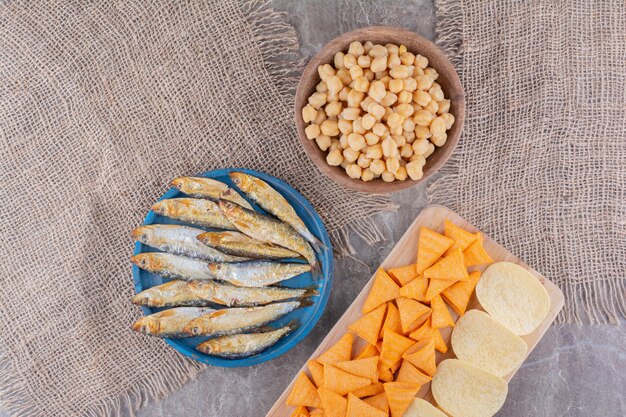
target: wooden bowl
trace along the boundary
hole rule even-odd
[[[313,57],[306,67],[300,79],[295,96],[295,119],[299,138],[308,155],[320,171],[342,186],[359,191],[374,193],[390,193],[414,186],[424,181],[440,169],[451,155],[459,140],[465,117],[465,104],[464,91],[455,69],[441,50],[434,44],[416,33],[397,27],[374,26],[355,30],[341,35],[328,43]],[[410,52],[422,55],[429,59],[429,66],[435,68],[439,74],[437,81],[441,86],[445,96],[451,101],[450,112],[455,116],[455,122],[449,131],[446,144],[429,156],[423,169],[424,175],[420,180],[395,181],[388,184],[379,178],[368,182],[350,178],[341,166],[329,166],[326,161],[326,153],[319,149],[315,141],[307,139],[304,130],[306,125],[302,118],[302,109],[320,81],[317,69],[319,65],[328,63],[332,65],[335,53],[339,51],[346,52],[352,41],[370,42],[382,44],[392,43],[397,45],[404,44]]]

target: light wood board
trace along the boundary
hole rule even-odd
[[[443,206],[431,205],[424,209],[418,216],[381,265],[385,269],[407,265],[415,262],[420,227],[426,227],[442,233],[444,220],[448,219],[457,225],[471,232],[480,231],[451,210]],[[554,320],[564,304],[564,297],[560,289],[550,281],[483,233],[485,249],[495,261],[506,261],[515,263],[525,268],[537,277],[548,293],[551,304],[548,315],[535,331],[522,337],[528,346],[527,357],[537,344]],[[361,310],[373,281],[373,276],[365,286],[361,292],[313,353],[310,359],[316,358],[340,339],[346,332],[349,325],[355,321],[362,315]],[[284,403],[292,387],[294,381],[292,381],[265,417],[289,417],[294,408]],[[430,384],[425,384],[417,395],[431,401]],[[448,347],[452,328],[440,329]],[[451,348],[446,354],[437,353],[437,362],[454,356]],[[467,309],[481,309],[474,294]],[[357,351],[366,343],[357,337],[353,354]],[[305,363],[294,376],[303,371],[310,376]],[[510,381],[517,369],[504,377],[505,381]],[[483,270],[487,267],[477,267],[469,270]],[[455,322],[458,317],[455,313],[451,311]]]

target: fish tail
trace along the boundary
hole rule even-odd
[[[319,295],[318,287],[316,286],[312,286],[305,288],[305,291],[300,298],[305,299]]]
[[[323,251],[327,250],[328,248],[325,244],[311,233],[309,232],[307,237],[306,238],[306,239],[309,243],[316,254],[319,256],[321,255]]]
[[[307,307],[314,305],[314,302],[310,299],[300,299],[299,302],[298,308]]]
[[[288,328],[288,333],[290,333],[298,329],[300,325],[298,321],[294,319],[285,326],[286,327]]]
[[[322,269],[321,264],[317,259],[314,264],[310,264],[312,277],[314,282],[316,282],[322,279],[323,277],[323,273]]]

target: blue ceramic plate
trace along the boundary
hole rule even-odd
[[[331,288],[333,265],[332,249],[328,234],[322,221],[309,202],[288,184],[276,178],[257,171],[242,169],[223,169],[208,172],[198,175],[219,180],[235,188],[228,175],[232,171],[238,171],[253,175],[267,182],[286,198],[309,229],[326,247],[318,256],[322,269],[323,278],[314,281],[310,273],[303,274],[282,282],[282,286],[296,288],[314,286],[318,288],[319,295],[311,297],[312,305],[298,309],[269,324],[277,329],[296,319],[300,327],[266,350],[256,355],[241,359],[225,359],[207,355],[196,350],[194,347],[208,338],[198,337],[183,339],[163,339],[171,346],[183,355],[214,366],[229,367],[239,367],[255,365],[275,358],[285,353],[301,341],[313,328],[325,309]],[[170,281],[168,279],[133,266],[133,276],[136,292]],[[160,216],[150,210],[143,224],[185,224],[174,220]],[[175,188],[171,188],[160,199],[167,199],[185,196]],[[156,250],[138,242],[135,246],[134,254],[156,251]],[[149,315],[161,310],[143,306],[144,314]],[[248,200],[257,211],[264,212],[260,208]],[[224,308],[217,305],[215,308]]]

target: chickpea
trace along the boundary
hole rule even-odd
[[[367,147],[365,155],[368,159],[376,160],[381,159],[383,155],[382,146],[381,144],[374,144],[376,145],[369,146]]]
[[[331,144],[328,150],[330,152],[331,152],[336,149],[341,149],[340,145],[339,140],[333,138],[332,140],[331,138]]]
[[[433,144],[438,147],[444,146],[447,140],[447,134],[445,133],[442,134],[438,135],[433,135],[430,139]]]
[[[376,103],[371,97],[368,96],[363,99],[363,100],[360,104],[360,106],[362,110],[367,112],[371,104]]]
[[[395,178],[394,174],[388,171],[384,171],[381,176],[382,180],[386,182],[392,182],[396,179]]]
[[[345,55],[342,51],[335,53],[334,58],[334,66],[339,70],[345,69],[345,67],[343,61]]]
[[[376,159],[371,161],[369,168],[375,176],[376,175],[380,175],[385,171],[386,167],[386,166],[385,162],[380,159]]]
[[[342,135],[339,140],[340,147],[342,151],[345,149],[346,149],[349,147],[348,138],[349,135]]]
[[[426,110],[418,110],[414,115],[413,119],[416,125],[421,126],[429,126],[431,122],[434,118],[433,114]]]
[[[319,136],[321,132],[320,130],[320,126],[316,124],[311,124],[305,128],[305,133],[306,137],[310,140],[314,139]]]
[[[340,69],[342,70],[338,70],[336,74],[341,80],[344,85],[348,85],[351,83],[352,79],[348,70],[344,69]]]
[[[364,137],[360,134],[356,133],[352,133],[348,135],[348,141],[349,147],[356,151],[360,151],[362,149],[366,146],[366,143]]]
[[[390,54],[387,58],[387,67],[391,69],[402,64],[401,63],[399,56],[396,54]]]
[[[417,104],[421,106],[425,106],[431,101],[431,97],[429,93],[425,91],[421,90],[417,90],[417,91],[413,93],[413,101]]]
[[[375,134],[372,132],[367,132],[364,137],[366,137],[365,138],[367,145],[373,145],[377,144],[380,140],[380,137]]]
[[[325,81],[331,76],[335,75],[335,70],[331,65],[327,64],[323,64],[318,67],[318,73],[321,79],[321,80]]]
[[[352,122],[348,120],[344,119],[340,119],[339,121],[338,119],[338,128],[343,135],[347,135],[353,132]]]
[[[342,104],[339,102],[333,102],[328,104],[327,104],[324,109],[327,116],[330,117],[335,117],[339,115],[341,113],[342,109]]]
[[[410,158],[410,162],[416,162],[416,164],[417,166],[422,167],[424,166],[426,162],[426,158],[422,155],[415,154]]]
[[[424,105],[424,109],[427,110],[432,113],[435,114],[438,112],[438,104],[436,101],[432,100],[425,106]]]
[[[428,139],[417,139],[412,143],[413,152],[418,155],[423,155],[427,151],[429,147],[429,143]]]
[[[384,97],[386,93],[384,84],[381,81],[377,80],[379,81],[374,81],[370,83],[369,96],[377,102],[380,102]]]
[[[405,45],[401,44],[398,49],[398,54],[401,55],[406,52],[407,52],[407,47]]]
[[[412,145],[408,143],[406,143],[400,147],[400,156],[403,158],[408,158],[412,156],[414,152]]]
[[[368,54],[370,50],[373,46],[373,43],[370,41],[366,41],[363,45],[364,49],[364,53]]]
[[[396,103],[398,99],[396,94],[392,93],[391,91],[387,91],[385,96],[380,102],[382,106],[391,106],[395,103]]]
[[[411,103],[411,102],[413,98],[411,93],[407,91],[401,91],[398,95],[398,103],[402,104],[406,104]]]
[[[369,158],[367,158],[365,154],[361,153],[358,158],[357,161],[357,165],[358,165],[362,168],[368,168],[372,160]]]
[[[399,53],[399,46],[394,44],[389,43],[385,45],[386,50],[387,49],[389,54],[394,54],[398,55]]]
[[[394,173],[399,169],[400,165],[399,159],[395,158],[387,158],[386,161],[386,168],[388,172]]]
[[[325,104],[326,104],[327,99],[327,95],[326,93],[322,93],[316,92],[311,95],[308,100],[309,104],[316,109],[318,109]]]
[[[355,79],[353,89],[359,92],[360,92],[364,93],[368,91],[369,87],[369,82],[365,77],[361,76],[361,77]],[[354,67],[352,68],[356,68],[358,67]]]
[[[426,139],[431,138],[432,134],[427,126],[418,126],[416,125],[414,132],[416,136],[416,138],[421,139]]]
[[[391,138],[393,137],[387,137],[389,138],[385,138],[382,142],[382,149],[383,155],[387,158],[393,157],[397,151],[397,147],[396,142]]]
[[[445,99],[438,102],[438,112],[439,114],[448,113],[450,109],[450,101],[449,99]]]
[[[397,79],[391,79],[389,83],[389,91],[393,93],[399,93],[403,88],[403,80]]]
[[[385,56],[381,56],[371,60],[370,67],[371,71],[375,73],[379,73],[386,70],[387,66],[387,59]]]
[[[397,113],[402,116],[403,120],[404,119],[408,118],[413,115],[414,111],[412,105],[404,103],[405,104],[400,104],[395,107],[394,110]]]
[[[394,174],[395,179],[400,181],[404,181],[407,179],[408,175],[407,171],[405,166],[400,166],[396,172]]]
[[[415,134],[412,130],[411,132],[404,131],[402,134],[402,136],[404,136],[406,140],[406,142],[410,144],[414,142],[415,138]]]
[[[362,135],[366,133],[366,131],[362,125],[362,118],[360,117],[353,121],[353,132]]]
[[[405,52],[400,54],[400,60],[403,65],[409,66],[414,64],[415,60],[415,55],[410,52]]]
[[[359,166],[355,164],[351,164],[346,167],[346,172],[351,178],[355,179],[359,179],[361,176],[362,172],[362,168]]]
[[[345,54],[344,56],[343,63],[344,67],[349,70],[351,67],[357,65],[357,60],[355,56],[351,54]]]
[[[395,65],[389,72],[390,76],[394,78],[395,79],[403,79],[409,77],[410,73],[409,69],[407,66],[399,64],[400,65]],[[399,62],[399,57],[398,60]]]
[[[368,55],[362,55],[357,58],[357,64],[363,69],[369,68],[371,64],[371,57]]]
[[[402,80],[403,86],[402,88],[404,91],[413,92],[418,89],[417,88],[417,83],[415,79],[413,78],[407,78]]]
[[[406,138],[402,135],[391,135],[392,140],[395,142],[397,148],[403,146],[405,143],[406,145]]]
[[[352,89],[348,86],[346,86],[338,93],[339,100],[344,102],[348,100],[347,99],[348,95],[351,90]]]
[[[352,42],[351,42],[348,49],[348,53],[353,55],[355,56],[359,56],[363,54],[364,52],[364,48],[360,41],[354,41]]]
[[[335,120],[325,120],[320,126],[320,130],[323,135],[334,136],[335,136],[339,135],[338,122]]]
[[[373,46],[372,46],[368,54],[372,57],[374,58],[381,57],[385,57],[389,54],[387,48],[381,45],[377,44]]]
[[[381,120],[386,122],[387,121],[389,116],[394,113],[392,108],[388,106],[385,106],[384,109],[385,109],[385,113],[382,118]]]
[[[414,59],[415,66],[420,68],[423,69],[427,68],[428,64],[429,63],[427,58],[419,54],[415,56],[415,61]]]
[[[319,135],[315,140],[318,146],[322,151],[326,151],[331,145],[331,139],[329,136],[325,135]]]
[[[320,108],[317,112],[316,118],[311,122],[314,124],[322,125],[320,124],[327,118],[324,110]]]
[[[356,80],[358,78],[363,77],[364,73],[362,68],[356,64],[349,69],[349,73],[352,80]]]
[[[424,75],[424,70],[422,68],[416,67],[415,67],[412,74],[412,77],[415,78],[418,76]]]
[[[328,91],[328,87],[326,82],[324,81],[320,81],[316,86],[316,92],[323,93],[327,93]]]
[[[343,84],[341,80],[338,76],[334,75],[327,78],[327,83],[328,91],[331,93],[338,94],[341,90],[343,88]]]
[[[401,127],[404,120],[403,116],[398,113],[394,113],[390,115],[389,116],[387,120],[387,125],[391,128],[399,126]]]
[[[372,115],[376,120],[381,120],[385,113],[385,110],[383,106],[379,104],[374,102],[374,103],[370,104],[367,109],[368,113]]]
[[[430,128],[431,133],[432,131],[433,137],[438,136],[445,134],[446,129],[446,125],[445,120],[442,116],[438,116],[431,121]]]
[[[446,125],[446,129],[450,129],[454,123],[455,119],[453,115],[449,113],[444,113],[439,117],[442,117],[444,120]]]
[[[444,99],[444,95],[442,90],[440,86],[438,85],[433,85],[428,91],[434,101],[440,101]]]
[[[357,159],[360,153],[349,147],[343,150],[343,154],[344,160],[345,160],[350,163],[354,163]]]
[[[357,107],[350,107],[346,108],[342,111],[341,116],[346,120],[351,120],[351,121],[355,120],[359,117],[361,113],[361,109]]]
[[[371,129],[376,122],[376,118],[369,113],[362,116],[362,125],[364,129],[369,130]]]
[[[343,157],[342,153],[339,149],[335,149],[328,153],[328,154],[326,158],[327,163],[332,166],[338,166],[342,163],[344,158]]]
[[[374,81],[375,74],[369,69],[365,69],[364,72],[364,78],[366,78],[370,83],[373,79]]]
[[[417,84],[417,88],[421,90],[425,90],[425,91],[430,89],[434,81],[434,80],[426,75],[420,75],[416,77],[415,77]]]
[[[380,78],[380,80],[383,84],[386,90],[387,88],[388,90],[389,83],[391,79],[392,78],[387,75],[383,76],[385,77]]]
[[[389,129],[389,133],[392,135],[402,135],[403,131],[402,125],[398,125],[400,126],[390,127]]]
[[[414,161],[413,162],[409,162],[406,166],[406,170],[409,177],[413,180],[418,180],[422,178],[423,176],[422,166],[418,165],[419,164]]]
[[[376,123],[372,128],[372,132],[379,137],[382,137],[385,133],[387,130],[386,126],[384,124],[380,123]],[[383,111],[384,113],[384,109],[383,107]]]
[[[367,182],[373,180],[374,176],[373,172],[368,168],[367,168],[363,170],[361,174],[361,180]]]
[[[427,158],[434,152],[435,148],[434,144],[430,143],[429,144],[429,148],[427,152],[423,155],[425,159],[426,158]]]
[[[349,160],[348,162],[344,157],[344,159],[341,163],[340,165],[344,170],[347,169],[347,168],[350,164]]]
[[[317,111],[314,107],[309,104],[302,108],[302,117],[304,122],[307,123],[312,122],[310,121],[314,120],[317,115]]]
[[[433,68],[429,67],[429,68],[424,69],[424,74],[435,80],[437,79],[439,75],[437,71]]]

